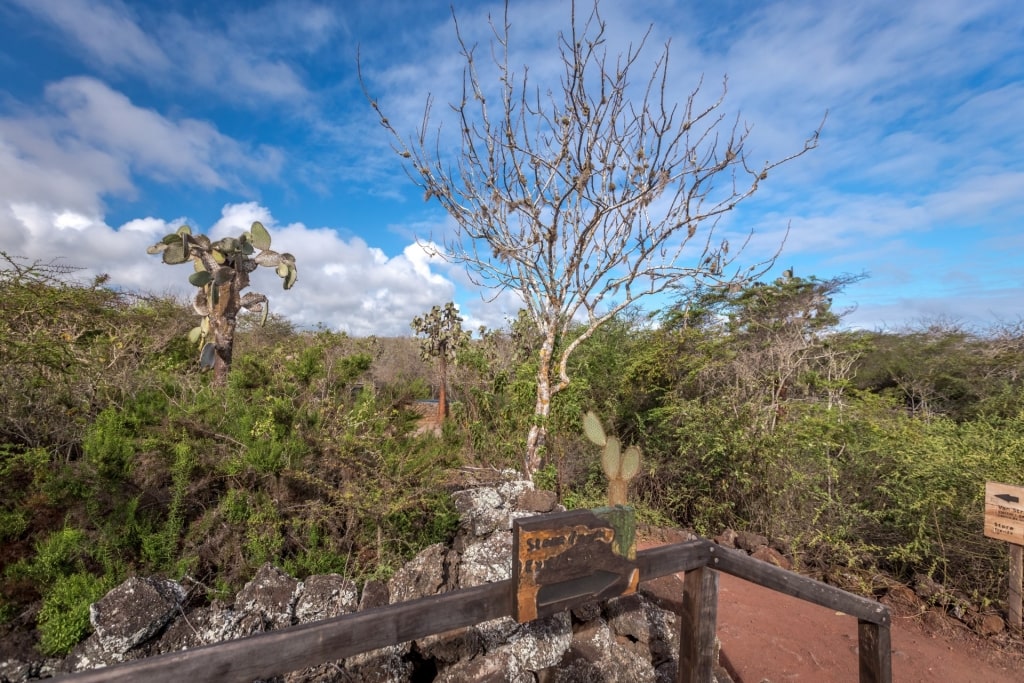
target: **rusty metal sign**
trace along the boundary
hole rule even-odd
[[[543,515],[515,521],[513,527],[513,579],[516,585],[515,617],[520,623],[556,613],[585,599],[600,600],[636,592],[639,581],[639,571],[636,565],[635,515],[632,507],[616,506],[612,507]]]

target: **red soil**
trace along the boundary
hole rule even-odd
[[[737,683],[855,683],[858,679],[857,619],[720,572],[717,634],[721,643],[722,663]],[[891,632],[893,679],[896,683],[1024,683],[1024,641],[1004,634],[986,639],[977,635],[960,622],[934,609],[926,609],[919,601],[912,604],[889,604],[893,617]],[[665,539],[651,540],[637,544],[641,548],[664,544]]]
[[[858,675],[856,619],[721,573],[719,587],[718,635],[736,683],[761,683],[766,679],[772,683],[801,682],[814,683],[857,682]],[[1021,683],[1024,679],[1024,655],[1020,646],[978,637],[959,622],[932,610],[911,616],[894,607],[891,632],[893,680],[898,683]]]

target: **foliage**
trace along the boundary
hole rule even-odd
[[[83,439],[82,448],[85,460],[100,476],[112,480],[120,480],[126,473],[131,457],[134,452],[134,445],[122,414],[115,409],[107,408],[99,413],[92,424],[87,428]]]
[[[62,653],[88,631],[87,602],[131,574],[189,577],[213,599],[235,592],[265,560],[299,576],[334,571],[355,579],[385,578],[424,546],[452,538],[459,520],[446,489],[450,470],[463,464],[502,468],[519,463],[535,403],[538,338],[522,318],[466,342],[452,371],[458,399],[440,438],[415,436],[415,416],[402,406],[428,390],[432,367],[418,357],[416,339],[355,339],[325,330],[299,331],[284,324],[238,328],[235,367],[225,386],[215,387],[194,371],[182,337],[181,308],[172,302],[58,280],[38,281],[12,265],[5,284],[23,316],[36,304],[50,313],[34,322],[48,333],[36,335],[2,308],[0,322],[22,335],[20,345],[3,350],[23,368],[2,378],[0,425],[0,599],[6,616],[39,602],[40,649]],[[927,573],[982,606],[1000,603],[1006,547],[981,535],[983,485],[988,479],[1018,485],[1024,466],[1024,334],[1013,324],[971,333],[952,325],[883,334],[843,331],[827,294],[808,309],[808,296],[832,292],[839,281],[792,277],[735,291],[706,288],[651,318],[630,310],[601,327],[571,358],[572,386],[556,396],[548,420],[548,462],[535,477],[569,508],[605,505],[607,480],[579,416],[589,411],[604,416],[600,429],[642,449],[644,457],[630,483],[631,502],[644,522],[688,526],[708,536],[727,528],[757,530],[786,545],[798,561],[832,575],[888,573],[905,579]],[[61,346],[61,329],[70,333],[60,364],[51,364],[45,344]],[[570,344],[585,328],[576,326],[558,344]]]
[[[110,310],[112,334],[121,328],[141,334],[136,365],[119,392],[104,392],[64,457],[54,457],[56,446],[30,448],[10,440],[0,446],[0,516],[6,551],[0,562],[5,613],[38,598],[48,605],[39,625],[49,652],[62,651],[85,633],[79,618],[98,585],[110,586],[130,574],[188,575],[212,590],[237,591],[259,565],[269,560],[302,576],[315,571],[339,571],[357,580],[387,574],[424,546],[452,537],[458,518],[441,484],[447,468],[458,463],[452,441],[412,437],[413,421],[387,398],[404,390],[368,381],[374,361],[374,343],[328,332],[300,333],[293,330],[266,340],[264,327],[239,331],[237,369],[225,387],[211,387],[199,375],[181,371],[189,362],[182,353],[170,372],[162,341],[180,332],[178,309],[147,310],[123,307]],[[95,361],[86,357],[81,364],[64,368],[71,383]],[[150,325],[135,328],[137,316],[149,316]],[[14,416],[0,424],[6,431],[18,418]],[[50,296],[43,286],[37,296]]]
[[[43,654],[50,656],[65,654],[90,632],[89,605],[100,598],[113,586],[95,575],[83,572],[60,577],[43,602],[38,619],[40,635],[40,649]]]
[[[1022,370],[1019,338],[1012,328],[995,329],[990,335],[981,335],[949,321],[940,321],[900,333],[879,333],[869,336],[877,351],[865,360],[858,369],[858,385],[869,390],[894,396],[910,411],[924,419],[945,416],[958,420],[973,419],[987,415],[1013,416],[1021,408],[1013,387],[1019,382]]]
[[[876,492],[876,507],[879,517],[870,532],[880,548],[885,564],[904,576],[915,571],[924,573],[942,582],[960,586],[974,593],[993,594],[998,588],[998,577],[1005,565],[1001,552],[992,552],[1000,545],[982,536],[984,509],[984,486],[986,481],[1020,483],[1024,434],[1024,420],[1019,417],[1012,419],[987,419],[958,424],[948,418],[915,423],[918,438],[891,445],[891,456]]]
[[[184,326],[176,322],[182,308],[170,300],[105,289],[105,275],[84,284],[71,279],[74,269],[56,264],[26,263],[0,252],[0,296],[5,304],[0,309],[0,391],[0,441],[26,448],[45,447],[56,456],[74,458],[90,420],[105,407],[118,404],[123,397],[152,382],[152,374],[142,369],[142,360],[154,354],[163,354],[160,367],[150,366],[150,371],[177,371],[181,370]]]
[[[91,552],[86,532],[81,529],[67,526],[50,534],[36,543],[34,556],[29,560],[24,560],[14,565],[8,570],[10,574],[30,579],[33,583],[46,588],[53,587],[62,577],[83,572]]]

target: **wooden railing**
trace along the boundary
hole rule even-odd
[[[70,675],[60,679],[72,683],[112,682],[196,683],[236,681],[242,683],[283,674],[361,653],[513,615],[516,587],[510,579],[234,640]],[[712,680],[717,618],[718,570],[768,588],[857,618],[859,625],[859,683],[891,683],[890,613],[884,605],[718,546],[705,539],[641,550],[635,554],[641,582],[685,571],[682,594],[675,608],[681,618],[678,682],[706,683]],[[591,600],[582,596],[579,605]]]

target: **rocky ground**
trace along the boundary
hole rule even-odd
[[[533,490],[532,484],[507,477],[459,482],[466,488],[453,494],[463,520],[453,546],[430,546],[386,583],[369,582],[360,595],[351,581],[336,575],[315,576],[300,581],[267,564],[230,603],[193,601],[193,587],[162,579],[131,578],[92,607],[93,634],[63,660],[43,660],[33,655],[24,632],[0,631],[0,683],[30,680],[164,653],[451,590],[510,578],[511,520],[553,510],[555,494]],[[658,608],[664,597],[680,595],[682,577],[668,577],[641,587],[640,594],[575,609],[551,618],[520,625],[507,618],[278,677],[280,683],[344,681],[485,680],[606,683],[674,680],[678,643],[676,615]],[[857,619],[721,574],[717,633],[722,646],[716,683],[760,683],[857,681]],[[903,683],[1020,683],[1024,678],[1024,642],[994,614],[978,614],[941,587],[921,577],[914,589],[891,581],[878,597],[892,609],[893,680]],[[789,569],[785,555],[760,535],[727,531],[715,539],[720,545]],[[686,531],[641,528],[639,548],[693,539]]]

